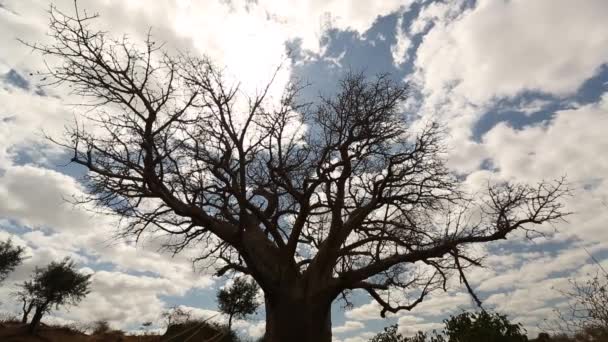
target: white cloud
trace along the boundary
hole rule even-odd
[[[352,309],[345,312],[345,317],[350,319],[359,320],[368,320],[381,319],[380,314],[381,308],[379,304],[375,301],[371,301],[370,303],[362,305]]]
[[[359,330],[364,328],[365,326],[364,324],[358,321],[346,321],[343,325],[335,327],[332,328],[332,333],[337,333],[337,334],[354,331],[355,330]]]
[[[396,34],[395,32],[396,43],[391,46],[391,54],[395,65],[398,66],[404,63],[409,60],[409,56],[408,51],[412,44],[411,38],[408,35],[407,31],[403,27],[403,15],[401,14],[396,24]]]
[[[448,89],[474,103],[483,103],[497,96],[513,96],[525,90],[536,90],[558,95],[569,94],[576,90],[581,83],[595,74],[599,66],[608,61],[608,27],[604,25],[605,15],[608,11],[608,3],[602,0],[589,0],[574,6],[567,0],[542,0],[530,2],[525,0],[503,1],[487,1],[479,1],[478,5],[455,19],[439,20],[425,37],[417,53],[416,66],[420,72],[425,91],[432,96],[445,93]]]
[[[483,143],[494,163],[501,173],[513,178],[525,180],[544,178],[552,178],[567,174],[571,181],[580,182],[604,176],[608,170],[608,158],[598,158],[608,146],[608,138],[605,133],[608,128],[608,95],[605,95],[599,102],[568,110],[562,110],[557,112],[551,122],[537,125],[520,130],[513,129],[506,124],[500,124],[484,135]]]
[[[69,176],[51,170],[29,165],[8,167],[0,176],[0,216],[32,230],[16,235],[2,232],[2,238],[10,237],[18,244],[27,247],[26,252],[29,257],[7,280],[5,284],[13,284],[27,279],[35,266],[43,266],[51,261],[69,257],[81,264],[97,265],[102,262],[112,267],[114,271],[96,271],[93,277],[92,292],[79,307],[59,312],[57,317],[85,322],[100,319],[106,319],[123,329],[130,324],[138,323],[142,320],[156,320],[166,303],[160,299],[159,295],[182,296],[191,288],[208,288],[213,282],[209,274],[194,272],[190,259],[193,255],[191,250],[175,257],[157,252],[158,239],[137,245],[113,239],[118,224],[114,218],[95,214],[87,211],[87,206],[72,206],[64,200],[73,195],[82,195],[82,189],[79,183]],[[3,302],[13,304],[9,294],[12,290],[9,286],[0,293]],[[14,224],[5,220],[0,227],[0,231]],[[147,276],[136,276],[125,272],[149,273]],[[45,230],[36,230],[41,226]]]

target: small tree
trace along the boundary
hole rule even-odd
[[[54,306],[56,310],[61,306],[74,305],[81,301],[89,292],[90,280],[91,275],[82,274],[76,270],[76,266],[74,262],[68,258],[58,262],[53,262],[43,268],[35,268],[32,281],[27,281],[22,284],[18,296],[23,302],[23,306],[24,314],[23,319],[25,324],[27,321],[27,317],[32,309],[35,308],[34,315],[28,329],[32,334],[39,324],[43,315],[51,311]]]
[[[181,324],[192,321],[192,312],[180,306],[174,306],[162,312],[161,316],[166,322],[167,328],[175,324]]]
[[[584,281],[573,279],[569,280],[571,284],[570,288],[562,292],[568,300],[568,304],[565,310],[558,311],[560,326],[560,330],[571,333],[575,333],[587,330],[599,330],[603,329],[608,331],[608,273],[604,274],[599,273],[594,276]]]
[[[245,318],[246,316],[254,313],[259,305],[256,299],[258,288],[257,283],[248,281],[241,277],[235,279],[233,284],[229,287],[220,290],[217,295],[218,306],[221,312],[229,316],[228,326],[230,330],[233,317],[240,318]]]
[[[10,272],[14,271],[15,268],[23,261],[24,255],[24,251],[23,247],[13,245],[10,239],[6,241],[0,242],[0,282],[4,281]]]

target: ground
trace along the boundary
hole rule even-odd
[[[108,333],[100,335],[89,335],[68,327],[50,326],[42,325],[35,336],[27,333],[27,327],[23,324],[15,322],[4,322],[0,324],[0,341],[7,342],[120,342],[150,342],[161,341],[161,337],[157,335],[143,336],[134,336],[124,335],[119,332]]]

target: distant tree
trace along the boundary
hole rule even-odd
[[[43,268],[36,268],[33,275],[33,279],[22,284],[18,296],[23,302],[24,313],[23,320],[27,321],[27,317],[32,309],[34,309],[34,315],[29,325],[29,330],[32,334],[36,330],[44,314],[49,313],[53,308],[57,309],[62,306],[70,305],[74,305],[81,301],[90,291],[90,275],[83,274],[77,271],[75,263],[68,258],[58,262],[52,262],[47,266]]]
[[[108,333],[112,330],[108,321],[106,320],[101,319],[94,322],[93,322],[91,327],[92,335],[103,335]]]
[[[259,288],[256,283],[252,281],[248,281],[242,277],[237,277],[234,281],[231,286],[225,288],[218,291],[217,298],[218,305],[221,312],[229,316],[228,327],[231,330],[232,318],[243,318],[254,313],[259,305],[256,298]]]
[[[380,314],[414,309],[432,291],[442,289],[450,276],[458,275],[470,291],[465,270],[481,261],[470,252],[472,246],[502,240],[517,231],[529,232],[537,225],[559,221],[565,214],[561,199],[569,191],[561,180],[530,185],[508,183],[491,184],[476,196],[466,195],[461,180],[445,164],[444,131],[438,123],[412,126],[413,113],[403,111],[412,93],[409,86],[386,74],[371,78],[352,72],[336,82],[335,92],[307,104],[302,101],[300,84],[289,83],[279,97],[269,90],[276,75],[268,75],[268,85],[249,95],[206,57],[167,51],[149,37],[140,45],[128,39],[116,39],[94,27],[95,15],[77,9],[73,15],[50,8],[49,44],[29,44],[35,50],[60,62],[50,64],[48,78],[55,84],[65,84],[76,95],[86,98],[86,111],[92,118],[69,127],[64,139],[54,139],[70,151],[71,161],[88,169],[87,184],[92,202],[123,217],[123,234],[139,237],[149,231],[170,234],[167,245],[177,253],[188,247],[197,247],[201,252],[199,262],[214,266],[218,275],[234,271],[252,276],[265,293],[267,341],[331,342],[331,303],[339,298],[348,301],[350,291],[361,289],[380,305]],[[415,297],[400,295],[404,293],[417,293]]]
[[[371,337],[370,342],[407,342],[406,338],[397,331],[399,326],[395,324],[384,328],[384,331],[377,334],[372,338]]]
[[[398,325],[395,324],[384,328],[384,331],[379,333],[372,338],[369,342],[444,342],[442,336],[435,334],[435,336],[431,336],[419,331],[417,334],[411,337],[406,337],[398,332]]]
[[[24,255],[24,251],[23,247],[14,245],[10,239],[9,240],[0,242],[0,282],[4,281],[10,272],[14,271],[15,268],[23,261]]]
[[[383,332],[379,333],[370,340],[370,342],[490,342],[524,342],[528,341],[525,331],[520,324],[514,324],[509,321],[507,316],[496,313],[489,313],[485,311],[478,312],[464,312],[445,320],[443,330],[439,332],[434,331],[430,335],[419,331],[417,334],[411,337],[405,337],[397,331],[398,325],[393,325],[385,328]]]
[[[168,327],[175,324],[180,324],[188,322],[192,320],[192,314],[191,310],[186,309],[181,306],[174,306],[162,312],[161,316],[166,322],[166,326]]]
[[[531,342],[552,342],[551,336],[548,333],[544,332],[540,332],[542,333],[539,333],[536,339],[531,340]]]
[[[483,310],[478,312],[463,312],[444,321],[445,327],[442,334],[446,337],[448,342],[484,342],[488,341],[499,342],[524,342],[528,341],[525,330],[520,323],[511,323],[505,314],[491,313]]]
[[[555,330],[570,334],[579,334],[596,335],[603,331],[608,336],[608,273],[598,265],[598,270],[595,275],[584,280],[576,279],[570,279],[570,286],[568,289],[561,291],[567,300],[566,307],[555,311],[558,317],[556,324]]]

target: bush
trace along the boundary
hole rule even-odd
[[[524,342],[529,341],[521,324],[514,324],[509,321],[506,316],[496,313],[489,313],[486,311],[478,312],[463,312],[444,321],[445,326],[442,332],[434,332],[431,336],[419,331],[414,337],[406,337],[397,332],[397,325],[393,325],[384,329],[384,331],[373,337],[369,342],[486,342],[490,341],[495,342]]]
[[[520,323],[513,324],[509,321],[506,315],[502,315],[497,313],[489,313],[486,311],[478,312],[464,312],[445,321],[445,327],[443,333],[448,339],[449,342],[483,342],[487,341],[502,342],[523,342],[528,341],[525,330]]]

